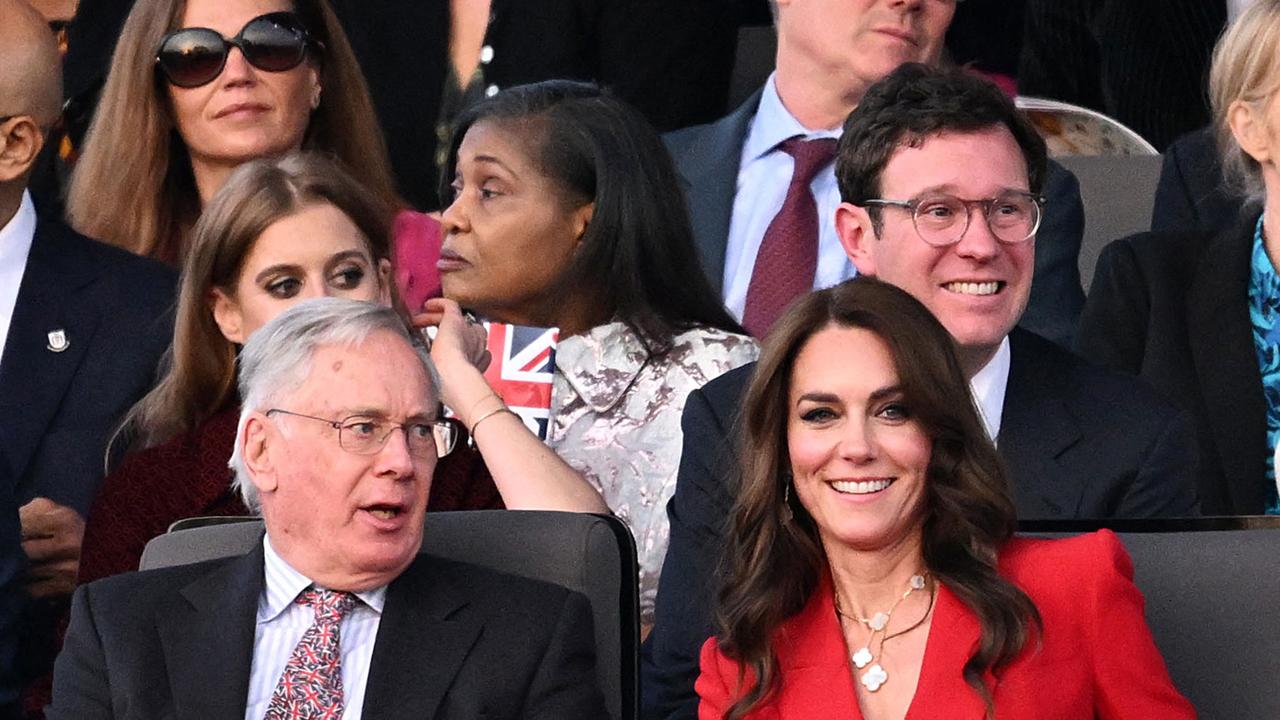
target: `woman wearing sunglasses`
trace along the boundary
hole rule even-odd
[[[72,175],[67,204],[67,217],[81,232],[135,252],[181,264],[198,214],[240,163],[304,148],[335,156],[360,182],[383,201],[403,208],[396,194],[375,113],[358,64],[337,19],[324,0],[154,0],[136,4],[126,21],[85,147]],[[412,255],[416,247],[439,233],[437,224],[423,216],[406,212],[397,219],[398,285],[413,291],[407,300],[416,307],[436,280],[430,262]]]

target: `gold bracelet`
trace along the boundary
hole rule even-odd
[[[483,421],[498,414],[506,412],[515,415],[517,414],[504,404],[503,405],[484,414],[476,420],[474,421],[468,433],[474,438],[476,429]]]

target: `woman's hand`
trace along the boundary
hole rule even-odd
[[[438,367],[451,366],[458,362],[466,362],[483,373],[491,361],[491,356],[487,348],[487,333],[482,325],[465,317],[456,301],[443,298],[432,298],[425,302],[421,312],[412,317],[413,326],[420,328],[437,327],[437,332],[431,347],[431,357]]]

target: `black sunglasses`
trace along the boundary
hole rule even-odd
[[[190,88],[202,86],[216,79],[224,68],[231,46],[239,48],[247,62],[257,69],[270,72],[283,72],[297,67],[306,58],[309,44],[321,49],[321,43],[313,40],[296,15],[290,12],[275,12],[252,18],[235,37],[228,39],[211,29],[198,27],[183,28],[167,34],[162,41],[156,55],[156,66],[169,82],[177,87]]]

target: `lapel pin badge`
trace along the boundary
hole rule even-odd
[[[64,329],[58,329],[49,332],[47,336],[48,339],[47,350],[57,353],[60,353],[68,349],[70,343],[66,337],[66,333]]]

